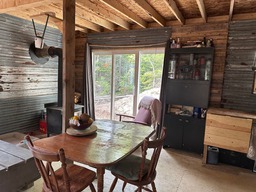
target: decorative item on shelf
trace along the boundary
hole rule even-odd
[[[69,119],[69,123],[70,127],[71,127],[78,130],[83,130],[91,126],[93,122],[93,120],[88,114],[84,113],[79,116],[76,116],[76,115]]]
[[[252,71],[256,72],[256,51],[255,53],[252,67]]]
[[[206,47],[206,38],[204,36],[202,43],[201,42],[201,47]]]
[[[81,102],[81,93],[77,92],[75,92],[74,95],[74,103],[76,104]]]
[[[207,109],[203,108],[201,108],[201,118],[204,119],[206,118],[206,115]]]
[[[210,47],[214,47],[213,39],[211,37],[210,42]]]
[[[176,48],[176,43],[174,39],[172,39],[171,48]]]
[[[201,65],[205,65],[206,61],[204,56],[202,56],[201,55],[200,60],[198,63]]]
[[[177,41],[176,48],[181,48],[180,38],[177,38]]]
[[[195,69],[195,73],[194,76],[195,80],[199,80],[200,78],[200,71],[197,67],[197,69]]]
[[[210,39],[208,39],[206,45],[206,47],[211,47],[211,43]]]
[[[196,118],[201,118],[201,108],[199,107],[194,107],[193,110],[193,116]]]

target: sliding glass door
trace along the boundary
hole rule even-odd
[[[140,60],[139,65],[139,85],[138,100],[140,101],[143,96],[148,95],[155,97],[155,98],[159,98],[160,94],[161,83],[162,77],[163,64],[164,60],[164,56],[163,49],[148,49],[150,50],[145,50],[141,51],[139,56]]]
[[[93,60],[95,100],[95,113],[96,119],[113,119],[118,120],[117,113],[132,115],[136,115],[138,103],[144,95],[150,95],[159,98],[160,92],[162,72],[164,55],[164,48],[158,48],[156,49],[130,50],[122,51],[110,51],[106,52],[101,50],[93,51]]]
[[[95,116],[96,118],[105,119],[110,119],[111,117],[111,112],[110,114],[111,108],[111,101],[112,89],[111,91],[112,85],[112,55],[110,54],[101,53],[97,54],[93,54],[93,64],[94,78],[93,76],[94,82],[94,90]]]
[[[113,75],[114,81],[112,86],[114,91],[113,94],[114,101],[113,102],[112,119],[114,119],[118,120],[118,115],[117,117],[116,113],[131,115],[133,114],[134,96],[134,78],[135,72],[134,74],[135,68],[135,54],[114,54],[114,71]]]

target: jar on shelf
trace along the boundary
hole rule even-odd
[[[197,67],[197,69],[195,69],[195,73],[194,76],[195,80],[199,80],[200,78],[200,71]]]

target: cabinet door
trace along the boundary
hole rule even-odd
[[[183,144],[183,149],[188,151],[195,152],[201,154],[203,153],[203,143],[204,137],[205,123],[205,119],[191,118],[193,117],[184,119]]]
[[[208,107],[209,89],[210,85],[209,81],[181,80],[172,80],[168,79],[167,81],[166,90],[166,103],[170,104],[183,105],[199,107],[207,108]]]
[[[164,147],[173,147],[171,148],[181,149],[182,147],[183,128],[183,120],[178,115],[166,114],[164,120],[164,126],[166,127],[167,131],[167,136],[164,142]]]

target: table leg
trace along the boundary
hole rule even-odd
[[[208,149],[207,151],[208,145],[204,145],[203,158],[203,162],[201,163],[206,164],[207,162],[207,155]]]
[[[103,192],[104,182],[104,178],[105,168],[104,167],[100,167],[98,168],[97,169],[97,177],[98,183],[97,184],[98,192]]]

